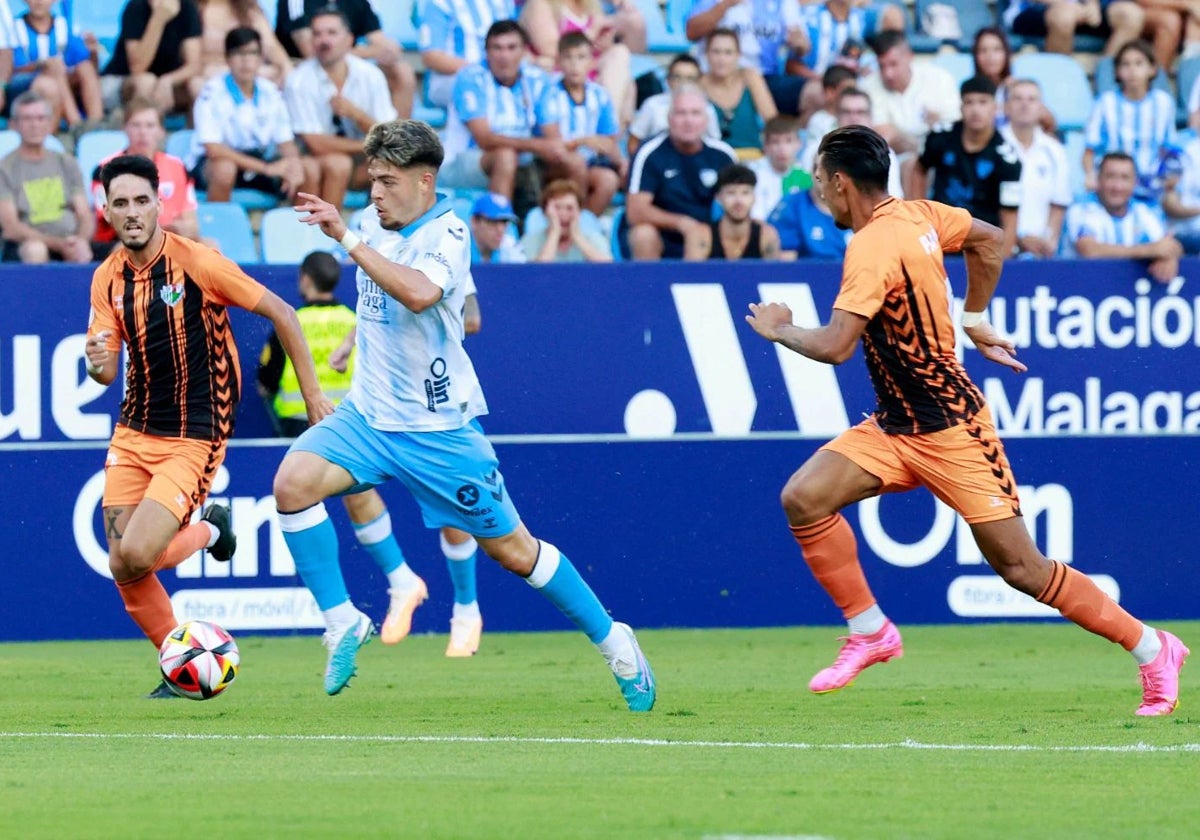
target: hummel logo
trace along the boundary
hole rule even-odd
[[[989,505],[992,507],[1000,507],[1004,506],[1005,502],[998,497],[992,496],[989,499]]]

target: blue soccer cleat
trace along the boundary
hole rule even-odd
[[[630,662],[618,657],[609,660],[610,667],[630,711],[637,712],[646,712],[652,709],[656,700],[656,685],[653,671],[641,650],[631,628],[627,625],[617,622],[613,628],[627,634],[634,653],[634,661]]]
[[[338,632],[328,631],[324,634],[323,643],[330,652],[324,677],[324,688],[328,695],[337,695],[357,672],[356,657],[359,649],[368,642],[375,629],[366,614],[359,612],[357,622]]]

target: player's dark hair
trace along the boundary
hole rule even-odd
[[[850,68],[840,64],[834,64],[827,68],[822,77],[822,87],[827,90],[834,90],[847,81],[852,81],[857,79],[857,74]]]
[[[840,172],[848,177],[861,192],[886,192],[890,165],[889,149],[886,141],[874,130],[866,126],[853,125],[836,128],[822,138],[816,155],[827,176]]]
[[[240,48],[253,44],[258,44],[261,48],[262,41],[261,37],[257,31],[250,27],[241,26],[233,29],[226,35],[224,45],[225,55],[227,56]]]
[[[339,18],[347,32],[353,32],[353,28],[349,17],[342,8],[335,3],[331,2],[315,11],[309,18],[310,24],[319,17],[333,16]]]
[[[518,35],[524,44],[529,45],[528,37],[523,27],[514,19],[505,19],[494,22],[488,30],[485,37],[485,49],[489,46],[494,39],[501,36],[514,33]]]
[[[317,291],[323,294],[332,293],[338,284],[341,274],[341,268],[336,258],[330,253],[323,251],[315,251],[308,254],[300,264],[300,273],[309,277]]]
[[[973,94],[983,94],[994,98],[997,92],[997,88],[994,82],[985,76],[981,75],[977,75],[965,80],[960,87],[960,97],[964,98],[968,95]]]
[[[106,193],[110,190],[111,182],[118,177],[124,175],[131,175],[147,180],[156,196],[159,185],[159,174],[155,163],[150,159],[140,155],[120,155],[107,162],[100,168],[100,179]]]
[[[877,56],[882,56],[898,46],[907,46],[908,42],[907,38],[903,32],[896,30],[885,30],[875,35],[870,41],[871,47]]]
[[[1136,160],[1128,153],[1121,151],[1114,151],[1104,154],[1097,167],[1097,172],[1103,169],[1105,165],[1111,162],[1126,162],[1133,166],[1136,172],[1137,167]]]
[[[720,170],[715,183],[714,192],[718,192],[726,186],[737,185],[743,185],[753,187],[757,185],[757,177],[753,170],[742,164],[731,164]]]
[[[583,31],[576,30],[563,34],[559,40],[557,50],[560,55],[572,49],[581,48],[586,48],[590,51],[593,46],[592,42]]]
[[[721,37],[727,37],[732,39],[739,53],[741,52],[741,42],[738,34],[734,29],[726,27],[718,27],[707,35],[707,43],[711,43],[714,38]]]

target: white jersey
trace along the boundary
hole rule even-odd
[[[444,291],[442,300],[422,313],[414,313],[383,291],[360,267],[356,275],[358,295],[357,314],[356,363],[348,399],[373,428],[383,431],[441,431],[459,429],[475,417],[487,413],[487,405],[472,364],[463,347],[464,330],[462,314],[466,295],[472,287],[470,267],[470,235],[466,224],[454,214],[449,200],[440,195],[437,204],[423,216],[399,231],[384,230],[373,205],[364,210],[360,224],[361,240],[394,263],[418,270]]]

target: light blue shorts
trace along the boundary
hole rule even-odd
[[[288,450],[310,452],[347,470],[357,484],[346,492],[358,492],[397,478],[412,494],[421,510],[424,523],[430,528],[455,527],[476,537],[491,538],[504,536],[515,531],[521,519],[507,493],[493,448],[476,420],[457,430],[424,432],[390,432],[373,429],[350,402],[343,400],[334,413],[300,435]]]

